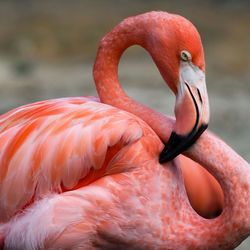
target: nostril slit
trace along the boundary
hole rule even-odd
[[[201,103],[203,103],[202,99],[201,94],[198,88],[197,87],[197,92]]]

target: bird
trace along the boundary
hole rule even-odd
[[[241,243],[250,233],[250,208],[249,204],[250,174],[249,164],[223,141],[206,129],[209,121],[209,107],[205,79],[205,66],[203,49],[199,33],[190,21],[178,15],[160,11],[153,11],[127,18],[119,24],[101,40],[94,65],[93,72],[98,97],[75,97],[47,100],[25,105],[12,110],[0,116],[0,246],[4,249],[173,249],[232,249]],[[143,105],[126,95],[118,80],[118,66],[122,53],[129,47],[136,44],[142,46],[151,56],[164,80],[176,96],[175,109],[175,119],[157,112]],[[223,210],[212,219],[206,219],[195,210],[209,212],[210,208],[201,209],[200,198],[193,197],[194,187],[190,179],[196,173],[197,178],[209,178],[210,186],[218,200],[214,206]],[[203,183],[198,181],[196,187],[201,188]],[[209,194],[207,200],[212,199]]]

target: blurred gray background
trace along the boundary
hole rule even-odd
[[[33,1],[29,0],[7,1],[1,0],[0,5],[0,114],[10,109],[23,104],[40,100],[67,96],[96,95],[92,75],[92,67],[99,41],[103,35],[124,18],[151,10],[162,10],[180,14],[186,17],[195,24],[201,35],[206,55],[206,66],[207,84],[211,109],[211,120],[209,128],[220,136],[247,160],[250,161],[250,150],[249,146],[250,134],[250,55],[249,51],[250,39],[250,1],[246,0],[195,1],[165,0],[140,0],[128,1],[122,0],[68,1],[64,0],[56,1]],[[126,51],[119,66],[120,80],[127,92],[138,100],[166,114],[173,114],[174,97],[161,78],[155,66],[146,52],[138,47],[132,47]],[[243,243],[238,249],[250,249],[250,240]]]

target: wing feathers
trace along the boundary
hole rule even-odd
[[[109,106],[84,98],[67,98],[47,101],[28,105],[12,111],[0,117],[0,220],[6,220],[16,212],[28,204],[32,200],[53,192],[60,192],[86,185],[108,173],[107,169],[112,159],[117,153],[125,145],[135,142],[143,136],[143,123],[134,116],[130,114]]]

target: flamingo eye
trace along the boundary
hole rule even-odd
[[[191,62],[192,60],[192,56],[190,52],[185,50],[183,50],[182,52],[181,50],[180,56],[181,60],[187,62]]]

